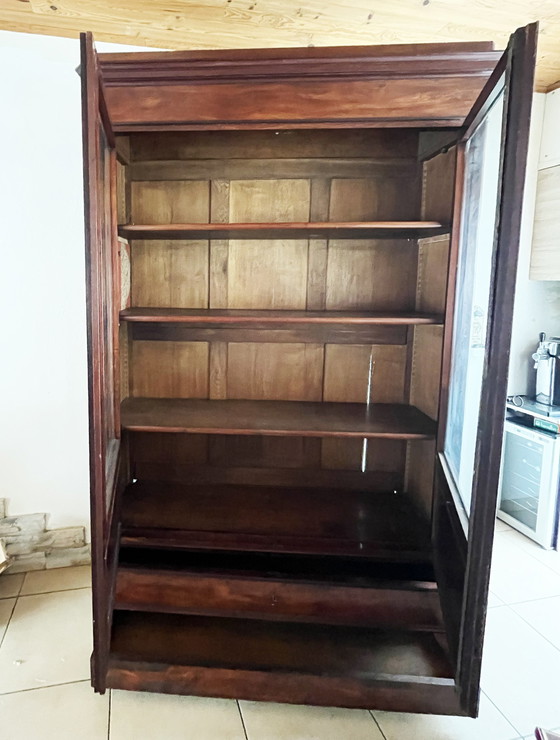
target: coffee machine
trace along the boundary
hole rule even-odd
[[[536,370],[536,401],[549,406],[560,406],[560,337],[552,337],[547,340],[545,333],[541,333],[539,337],[539,344],[535,353],[532,354],[532,358],[535,362],[534,367]]]

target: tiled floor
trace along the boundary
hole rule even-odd
[[[477,720],[270,704],[113,691],[101,697],[93,693],[88,680],[91,643],[89,568],[79,567],[0,577],[0,740],[290,740],[486,740],[515,740],[531,737],[536,724],[552,729],[560,728],[560,554],[543,550],[502,523],[497,524],[491,583],[491,594],[483,672],[480,716]]]

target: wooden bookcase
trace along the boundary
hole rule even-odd
[[[494,440],[501,427],[508,342],[524,164],[534,47],[534,27],[518,31],[504,57],[485,44],[464,44],[289,50],[96,55],[90,35],[82,38],[90,384],[94,607],[93,686],[100,692],[109,687],[316,704],[475,715],[499,459]],[[471,243],[464,233],[472,191],[468,149],[496,99],[495,88],[505,89],[498,215],[489,300],[489,325],[475,464],[485,471],[473,479],[471,509],[463,506],[445,462],[449,399],[453,384],[455,293]],[[494,445],[489,463],[481,448]]]

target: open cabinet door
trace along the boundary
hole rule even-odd
[[[434,558],[450,649],[456,668],[456,681],[462,709],[468,715],[477,716],[482,652],[501,454],[511,330],[535,62],[537,26],[533,24],[517,31],[468,117],[459,143],[449,285],[447,301],[435,482],[433,529]]]
[[[121,452],[119,405],[118,329],[120,294],[116,224],[116,160],[115,141],[106,109],[96,54],[91,34],[81,34],[81,64],[85,208],[86,278],[90,446],[90,473],[93,585],[94,652],[92,658],[92,682],[97,691],[105,690],[105,661],[110,633],[113,569],[116,557],[115,513],[119,483],[124,473]]]

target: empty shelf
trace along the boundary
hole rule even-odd
[[[198,309],[135,307],[123,310],[120,315],[121,320],[128,322],[143,323],[179,323],[197,326],[208,325],[221,325],[258,328],[265,328],[271,326],[300,324],[375,325],[404,325],[441,324],[444,318],[439,315],[409,312],[361,312],[339,311],[298,311]]]
[[[255,435],[310,436],[322,437],[333,436],[362,438],[423,439],[434,438],[436,427],[435,422],[413,406],[401,404],[372,404],[284,401],[215,400],[150,398],[128,398],[123,401],[121,407],[121,420],[123,427],[131,431]]]
[[[209,485],[184,485],[147,481],[138,481],[128,486],[123,496],[121,520],[123,545],[185,549],[210,548],[235,551],[282,552],[383,558],[395,562],[430,563],[430,530],[428,522],[419,514],[404,494],[339,489],[217,484]]]
[[[290,223],[211,223],[157,224],[129,224],[119,226],[119,235],[129,239],[292,239],[325,238],[351,239],[356,238],[423,238],[449,232],[449,227],[436,221],[374,221],[372,222],[312,222]]]

